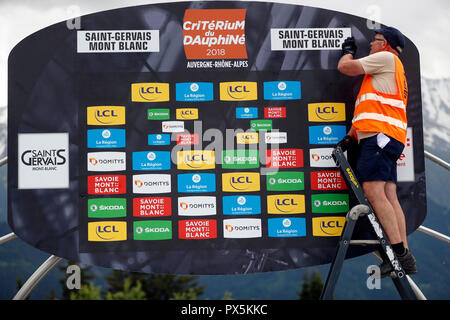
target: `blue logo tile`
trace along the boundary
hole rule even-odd
[[[216,185],[215,174],[211,173],[189,173],[185,174],[177,174],[178,186],[178,192],[194,193],[211,192],[216,192]]]
[[[223,215],[246,215],[261,214],[261,203],[260,196],[252,195],[241,195],[237,196],[223,196]]]
[[[137,152],[133,152],[132,157],[133,170],[142,170],[146,171],[161,170],[170,170],[171,164],[170,151],[141,151]]]
[[[87,131],[87,148],[121,148],[125,147],[126,143],[125,134],[125,129],[91,129]]]
[[[264,100],[297,100],[301,99],[301,81],[273,81],[271,82],[264,82]]]
[[[170,141],[171,137],[170,134],[149,134],[148,137],[148,145],[153,146],[155,146],[170,145]]]
[[[268,219],[268,233],[269,237],[301,237],[306,236],[306,225],[305,218],[292,218],[278,218]]]
[[[213,101],[213,83],[201,82],[195,82],[193,83],[176,83],[176,101]]]
[[[258,118],[258,108],[256,107],[237,107],[236,110],[236,119],[254,119]]]
[[[346,133],[346,127],[343,125],[325,125],[321,126],[313,126],[309,127],[309,144],[336,144],[345,137]]]

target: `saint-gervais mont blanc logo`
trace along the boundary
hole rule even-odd
[[[87,165],[88,171],[122,171],[126,170],[126,152],[93,152],[87,154]]]
[[[185,174],[178,174],[177,176],[178,192],[194,193],[209,192],[216,192],[216,185],[215,174],[211,173],[187,173]]]
[[[125,106],[92,106],[87,108],[87,124],[90,125],[125,125]]]
[[[223,219],[223,230],[224,238],[258,238],[262,237],[261,219],[244,218],[242,219]]]
[[[247,59],[245,31],[245,21],[246,9],[190,9],[185,11],[183,26],[183,41],[186,57],[188,59]]]
[[[64,189],[69,188],[69,137],[68,133],[28,133],[26,134],[18,134],[18,189]]]
[[[131,86],[131,100],[134,102],[165,102],[170,100],[169,85],[168,83],[132,83]]]
[[[301,237],[306,236],[306,225],[305,218],[275,218],[271,219],[268,219],[268,237]]]
[[[96,241],[100,242],[109,241],[123,241],[127,240],[127,223],[122,221],[102,221],[98,222],[88,222],[88,241]]]
[[[196,197],[178,197],[178,216],[201,216],[216,215],[216,197],[212,196],[200,196]]]
[[[308,104],[308,120],[311,122],[332,122],[345,121],[346,119],[345,107],[345,103],[314,103],[312,104]]]

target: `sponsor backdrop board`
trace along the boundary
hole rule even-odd
[[[8,219],[12,230],[26,242],[42,250],[74,261],[131,271],[183,274],[227,274],[263,272],[296,268],[330,262],[353,200],[331,157],[332,148],[346,133],[350,125],[355,97],[362,79],[343,76],[336,69],[343,40],[351,35],[357,39],[359,57],[369,53],[369,40],[374,36],[365,19],[329,10],[284,4],[250,2],[214,1],[157,4],[125,8],[81,16],[79,29],[70,21],[53,25],[26,38],[14,48],[9,58]],[[406,214],[408,234],[412,232],[424,221],[426,211],[419,59],[415,46],[408,40],[403,57],[409,86],[408,121],[408,142],[399,164],[399,195]],[[357,237],[374,237],[362,221],[357,227]],[[351,248],[349,257],[367,253],[374,248]],[[348,158],[353,161],[355,151],[349,151]]]

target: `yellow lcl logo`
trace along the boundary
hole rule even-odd
[[[107,126],[114,125],[125,125],[125,106],[91,106],[87,108],[87,125],[109,125]]]
[[[165,102],[170,100],[169,91],[169,83],[135,83],[131,85],[132,102]]]
[[[224,82],[220,84],[220,100],[225,101],[242,101],[257,100],[257,82]]]

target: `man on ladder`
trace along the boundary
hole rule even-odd
[[[338,145],[344,153],[355,141],[359,142],[359,151],[356,164],[355,172],[364,192],[384,230],[401,265],[406,274],[412,274],[417,273],[416,261],[408,248],[406,236],[406,228],[405,217],[397,197],[396,183],[397,175],[397,161],[402,153],[405,144],[407,128],[406,110],[408,91],[403,65],[398,56],[405,47],[404,37],[396,28],[386,27],[375,31],[369,56],[356,60],[354,59],[357,48],[353,37],[346,39],[342,47],[342,56],[338,64],[338,70],[345,75],[354,76],[365,75],[356,101],[352,126],[347,135]],[[388,276],[393,270],[391,264],[385,260],[380,266],[381,277]]]

